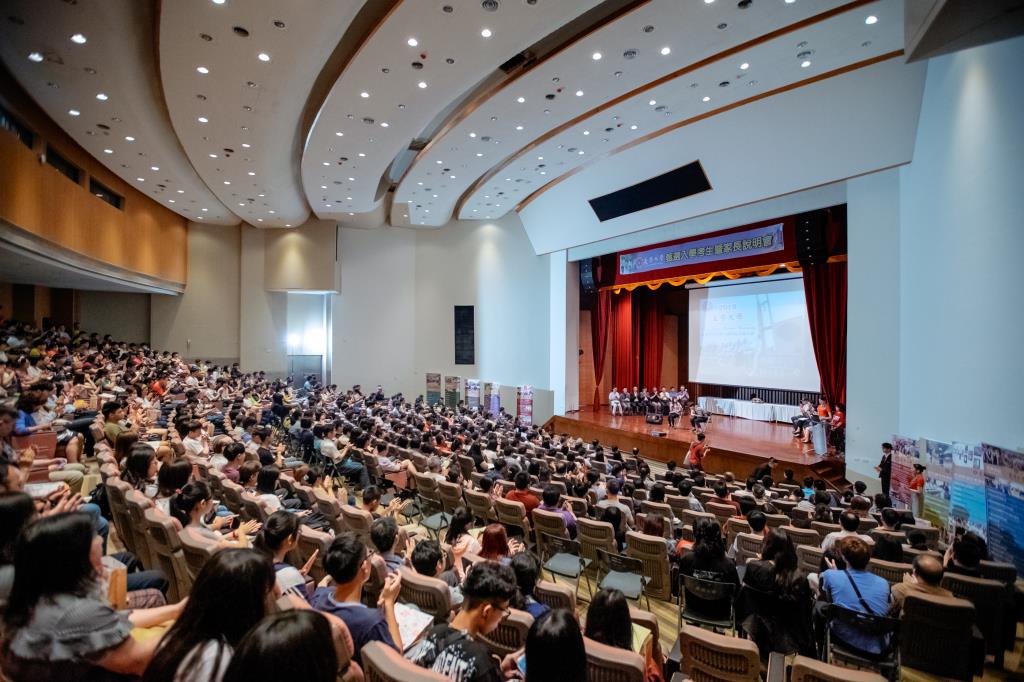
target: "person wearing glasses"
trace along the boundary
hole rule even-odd
[[[508,662],[501,666],[491,657],[488,647],[480,638],[494,631],[511,612],[509,604],[517,585],[512,568],[494,562],[486,561],[475,564],[468,572],[462,588],[464,599],[462,608],[449,623],[436,624],[420,642],[406,655],[412,662],[460,682],[491,681],[497,682],[504,679],[502,667],[512,669],[514,663]]]

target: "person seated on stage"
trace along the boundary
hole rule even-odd
[[[831,416],[830,421],[831,428],[834,430],[838,429],[845,428],[845,405],[842,403],[837,403],[836,407]]]
[[[678,482],[677,488],[679,496],[683,497],[690,510],[698,512],[704,512],[703,506],[698,498],[693,494],[692,489],[694,486],[694,481],[684,478]]]
[[[734,515],[738,516],[741,515],[741,511],[740,504],[732,498],[725,483],[720,481],[714,485],[713,489],[716,496],[711,500],[716,503],[732,506],[735,510]]]
[[[756,392],[755,392],[751,394],[750,402],[755,403],[759,403],[759,404],[764,402],[759,396]]]
[[[811,421],[811,417],[814,413],[814,407],[810,400],[803,400],[800,405],[800,414],[791,419],[793,426],[793,437],[801,435],[805,427],[809,426]]]
[[[678,396],[674,396],[668,400],[668,419],[670,428],[675,428],[676,424],[683,412],[683,404]]]
[[[751,476],[755,481],[760,482],[766,476],[771,476],[774,469],[778,466],[778,460],[774,457],[770,457],[767,461],[756,467]]]
[[[687,455],[687,466],[692,470],[701,470],[703,460],[707,454],[708,446],[705,433],[699,433],[695,441],[691,442]]]
[[[822,420],[828,420],[831,418],[831,414],[830,409],[828,403],[824,397],[819,399],[817,409],[817,416]]]
[[[706,424],[710,419],[710,413],[695,403],[691,411],[691,415],[690,419],[692,428],[693,431],[702,433]]]

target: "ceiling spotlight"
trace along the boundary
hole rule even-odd
[[[103,149],[104,153],[108,154],[112,154],[114,150],[110,149]]]
[[[87,41],[86,37],[80,33],[76,33],[71,36],[70,39],[72,42],[80,45],[86,43]]]
[[[174,199],[168,199],[169,203],[176,203]]]
[[[483,155],[483,153],[478,153],[480,152],[476,153],[477,158],[478,157],[482,157]]]
[[[197,72],[204,75],[209,73],[209,69],[204,66],[200,66],[196,68]]]
[[[231,183],[231,182],[226,180],[222,182],[224,183],[222,184],[226,185],[230,185]]]
[[[485,38],[490,38],[492,35],[491,29],[485,28],[481,30],[481,36]]]
[[[324,207],[328,208],[332,208],[333,206],[333,204],[328,204],[330,203],[324,205],[326,206]]]
[[[208,212],[208,208],[201,208],[201,211],[204,212]]]
[[[410,47],[414,47],[418,46],[418,41],[415,37],[412,37],[408,38],[407,43]]]
[[[154,171],[159,171],[159,167],[157,166],[151,166],[151,170]]]
[[[468,137],[475,138],[477,137],[477,134],[474,132],[470,132]]]
[[[250,176],[255,176],[256,174],[255,172],[251,171],[249,171],[248,174]]]
[[[321,185],[320,188],[326,190],[327,188],[327,186],[325,185]]]
[[[749,68],[750,64],[745,62],[741,64],[739,68],[742,70],[746,70]]]
[[[788,4],[792,4],[796,1],[794,0],[785,0],[785,3]]]
[[[521,125],[517,125],[515,129],[518,131],[522,131],[523,130],[523,126]]]
[[[538,156],[537,159],[539,161],[543,161],[544,159],[544,157],[542,156]]]
[[[449,175],[450,179],[455,180],[456,178],[457,177],[453,175]]]
[[[38,52],[32,52],[28,55],[28,59],[33,62],[42,62],[44,58],[42,54]]]
[[[584,155],[584,150],[579,150],[578,153],[578,155]]]
[[[177,191],[178,194],[183,194],[185,190],[179,189]]]
[[[355,178],[349,176],[348,181],[353,182],[355,181]]]
[[[224,4],[226,0],[212,0],[213,3],[218,5],[222,5]]]
[[[710,96],[705,96],[702,98],[702,102],[708,102],[711,100]]]
[[[365,92],[361,92],[360,95],[363,98],[369,98],[369,93],[364,91]]]
[[[418,87],[421,89],[426,89],[427,87],[427,83],[423,81],[421,81],[418,83]]]
[[[99,93],[96,95],[96,99],[102,101],[106,101],[108,100],[108,96],[104,93]]]
[[[577,97],[582,97],[584,93],[582,90],[577,90],[575,94],[576,94]]]
[[[380,125],[381,127],[385,128],[389,127],[389,124],[386,122],[381,122]]]
[[[325,166],[330,166],[330,162],[325,161],[321,163]]]
[[[140,177],[138,177],[137,180],[139,182],[144,182],[145,180],[144,178]]]
[[[290,224],[286,224],[285,227],[292,227],[292,225]]]
[[[263,197],[266,195],[263,193],[258,194],[257,196],[262,198]]]
[[[257,222],[263,222],[263,219],[258,217]]]
[[[361,157],[365,157],[366,155],[366,154],[361,152],[357,154],[359,155],[357,156]]]
[[[214,158],[214,159],[218,158],[218,155],[214,153],[210,153],[209,156],[210,158]]]
[[[440,165],[444,163],[443,162],[442,160],[436,160],[436,164]]]
[[[810,66],[811,64],[812,63],[808,60],[806,60],[802,62],[801,65],[802,68],[806,68]]]
[[[521,97],[518,97],[516,101],[521,104],[521,103],[525,103],[525,101],[526,101],[524,97],[520,96]]]
[[[584,130],[583,133],[584,136],[586,136],[590,134],[590,131],[588,130]]]
[[[635,124],[634,124],[630,126],[631,131],[632,130],[635,130],[639,127]]]
[[[198,122],[203,123],[203,124],[208,123],[208,118],[201,116],[197,118]]]
[[[871,25],[876,24],[878,20],[877,16],[872,15],[868,15],[870,16],[866,17],[865,22],[867,25]]]
[[[592,58],[595,62],[596,61],[600,60],[602,58],[602,54],[599,52],[595,52],[592,54]]]
[[[335,134],[336,136],[341,137],[345,134],[344,133],[340,131],[337,131]],[[244,144],[243,146],[245,146]]]
[[[242,146],[244,148],[249,148],[252,146],[248,143],[242,143],[241,147]]]
[[[275,211],[273,210],[269,210],[268,213],[271,214],[275,214]]]
[[[653,99],[649,101],[649,105],[651,106],[655,106],[657,103],[657,101]]]
[[[711,4],[715,1],[713,0],[704,0],[705,4]]]
[[[262,52],[257,55],[259,60],[263,62],[269,62],[271,58],[269,54]]]
[[[70,109],[68,112],[70,116],[76,117],[80,115],[79,111],[75,109]]]
[[[132,136],[125,136],[125,141],[132,142],[136,141],[134,140],[136,139]]]
[[[666,56],[670,54],[671,52],[671,48],[667,46],[666,46],[660,49],[660,51],[661,55]]]

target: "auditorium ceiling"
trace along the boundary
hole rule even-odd
[[[0,58],[23,88],[82,146],[128,183],[187,218],[212,224],[288,228],[315,217],[364,228],[384,224],[428,230],[454,219],[491,220],[519,211],[537,252],[573,246],[664,223],[672,210],[599,223],[586,201],[699,159],[714,189],[674,203],[691,216],[757,199],[742,192],[749,164],[735,138],[778,144],[775,152],[808,172],[789,173],[802,187],[777,186],[776,195],[835,181],[857,169],[909,161],[905,148],[891,144],[886,133],[905,135],[913,109],[899,104],[924,70],[904,63],[904,6],[899,0],[298,0],[7,0],[0,22]],[[880,114],[862,163],[830,166],[824,149],[820,165],[802,158],[799,120],[776,126],[777,110],[800,105],[800,118],[813,119],[816,109],[856,92],[845,129],[854,137],[865,135],[862,107]],[[818,134],[838,136],[841,115],[805,136],[820,146]]]

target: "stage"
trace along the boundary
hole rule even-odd
[[[792,468],[798,480],[807,474],[839,482],[838,471],[828,471],[836,468],[837,459],[816,456],[810,443],[805,444],[792,436],[792,428],[785,424],[714,415],[706,434],[711,453],[704,460],[704,469],[713,473],[733,472],[740,481],[771,456],[781,463],[775,474],[776,481],[783,479],[783,469]],[[588,407],[578,412],[552,418],[549,427],[556,434],[567,433],[589,441],[597,439],[606,447],[615,446],[628,452],[637,447],[644,458],[664,463],[673,460],[682,466],[691,441],[696,437],[686,417],[680,419],[675,430],[669,427],[667,421],[660,425],[646,423],[643,416],[612,416],[606,407],[596,414]],[[653,435],[652,432],[665,432],[665,437]]]

